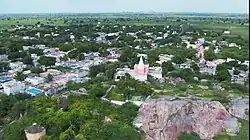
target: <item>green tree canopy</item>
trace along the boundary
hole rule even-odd
[[[51,66],[55,65],[56,61],[56,58],[52,57],[41,56],[39,60],[38,61],[41,65],[50,66]]]

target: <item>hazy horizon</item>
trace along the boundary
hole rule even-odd
[[[36,0],[38,1],[30,0],[1,0],[0,9],[0,14],[10,14],[15,13],[13,14],[44,13],[118,13],[122,12],[141,13],[147,13],[151,12],[162,13],[224,13],[245,14],[249,14],[249,0],[212,0],[208,1],[198,0],[189,0],[188,2],[185,0],[178,0],[174,1],[166,0],[156,0],[152,1],[146,0],[112,0],[98,1],[76,0]]]

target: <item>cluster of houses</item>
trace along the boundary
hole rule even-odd
[[[88,81],[89,68],[92,66],[108,62],[117,62],[120,55],[118,48],[108,48],[109,55],[102,58],[98,52],[84,53],[85,59],[81,61],[71,59],[63,60],[61,59],[70,52],[61,52],[59,48],[49,48],[42,44],[40,45],[23,46],[23,50],[27,51],[31,49],[38,49],[43,50],[43,56],[52,57],[56,58],[55,66],[48,67],[40,66],[45,72],[36,75],[29,70],[23,71],[27,66],[19,61],[9,63],[10,70],[6,73],[2,73],[0,77],[0,92],[7,94],[14,93],[21,93],[25,92],[34,96],[40,95],[42,93],[48,95],[52,95],[65,88],[68,82],[71,81],[78,83]],[[132,78],[141,81],[147,81],[149,75],[156,79],[163,79],[161,63],[171,61],[174,55],[164,54],[159,54],[159,60],[155,62],[161,66],[156,67],[150,66],[143,60],[148,58],[146,54],[137,54],[140,59],[137,65],[136,63],[133,69],[126,67],[122,68],[118,68],[114,76],[114,80],[118,81],[128,75]],[[201,61],[197,63],[200,68],[200,72],[212,75],[215,75],[217,65],[221,64],[225,62],[236,61],[240,64],[249,66],[249,59],[242,63],[242,62],[230,58],[224,59],[219,59],[212,61],[204,61],[204,51],[209,49],[209,47],[203,47],[204,39],[199,39],[196,44],[191,44],[188,37],[182,38],[182,42],[187,44],[187,48],[192,48],[197,49],[197,56]],[[147,31],[144,35],[154,38],[146,40],[147,42],[151,42],[151,47],[154,48],[164,47],[152,42],[154,40],[167,38],[169,34],[178,34],[177,32],[168,27],[166,29],[166,33],[159,32],[160,36],[157,36]],[[113,33],[99,33],[97,37],[93,38],[82,37],[85,39],[90,40],[100,41],[105,43],[108,40],[104,37],[111,36],[117,36],[118,39],[121,32],[117,32]],[[213,52],[218,53],[220,50],[221,46],[225,45],[229,47],[240,47],[233,43],[212,41],[208,43],[218,44]],[[249,73],[243,71],[236,75],[231,72],[233,82],[234,81],[245,81]],[[191,62],[188,61],[182,64],[172,64],[180,69],[191,68]],[[15,78],[17,72],[22,72],[26,77],[24,81],[17,81]],[[34,66],[39,66],[38,60],[41,57],[35,54],[31,54]],[[55,68],[59,66],[62,67],[66,67],[71,70],[61,71]],[[6,55],[0,55],[0,60],[9,62]],[[141,31],[134,33],[128,33],[126,34],[135,37],[137,41],[141,40],[137,38],[136,34]],[[49,36],[58,36],[60,35],[53,32],[50,34],[45,34],[44,37]],[[69,37],[73,43],[76,37],[70,32]],[[33,39],[34,37],[23,36],[22,39]],[[52,80],[48,80],[48,75],[53,76]],[[42,36],[38,33],[34,35],[39,38]],[[127,26],[123,26],[124,30]]]
[[[105,57],[100,57],[100,54],[97,52],[88,53],[84,53],[85,59],[81,61],[71,60],[73,59],[63,60],[59,59],[67,53],[61,51],[57,48],[48,48],[42,45],[37,45],[35,46],[24,46],[23,49],[27,50],[36,48],[43,49],[44,56],[54,57],[56,60],[55,66],[46,67],[44,66],[40,66],[44,72],[37,74],[31,72],[31,70],[24,70],[28,67],[20,61],[14,62],[9,63],[10,70],[7,72],[1,73],[0,80],[0,92],[8,95],[10,94],[23,93],[27,93],[33,96],[37,96],[42,94],[49,95],[54,95],[59,91],[65,88],[68,82],[71,81],[75,83],[79,83],[87,81],[89,79],[88,75],[90,66],[99,65],[103,63],[110,62],[117,62],[120,55],[116,53],[116,49],[108,49],[109,55]],[[23,81],[19,81],[15,79],[17,72],[21,72],[25,75],[25,79]],[[41,57],[35,54],[31,54],[35,66],[39,64],[37,60]],[[59,66],[67,68],[67,70],[61,71],[55,68]],[[49,74],[52,78],[52,80],[47,79]]]

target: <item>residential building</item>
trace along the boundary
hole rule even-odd
[[[31,85],[37,85],[45,82],[47,80],[45,78],[39,77],[29,77],[25,79],[25,81],[31,83]]]
[[[17,81],[13,81],[5,83],[2,84],[4,93],[8,95],[11,94],[20,93],[24,92],[25,86],[25,84],[21,82]]]
[[[8,56],[6,55],[0,55],[0,61],[7,61],[8,60]]]
[[[16,61],[18,62],[13,62],[9,63],[9,67],[14,71],[22,71],[24,67],[25,69],[26,65],[23,64],[23,62]]]
[[[159,61],[156,61],[156,63],[161,64],[164,62],[171,61],[171,59],[175,56],[166,54],[160,54],[159,57]]]

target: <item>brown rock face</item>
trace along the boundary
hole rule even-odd
[[[138,119],[142,125],[141,124],[141,128],[146,134],[147,140],[176,140],[177,136],[179,136],[181,132],[196,132],[201,138],[206,140],[210,140],[224,129],[226,128],[226,124],[230,117],[230,115],[221,103],[214,101],[197,100],[197,101],[180,100],[176,100],[172,101],[162,98],[160,99],[150,100],[141,105],[139,110],[139,114]]]

